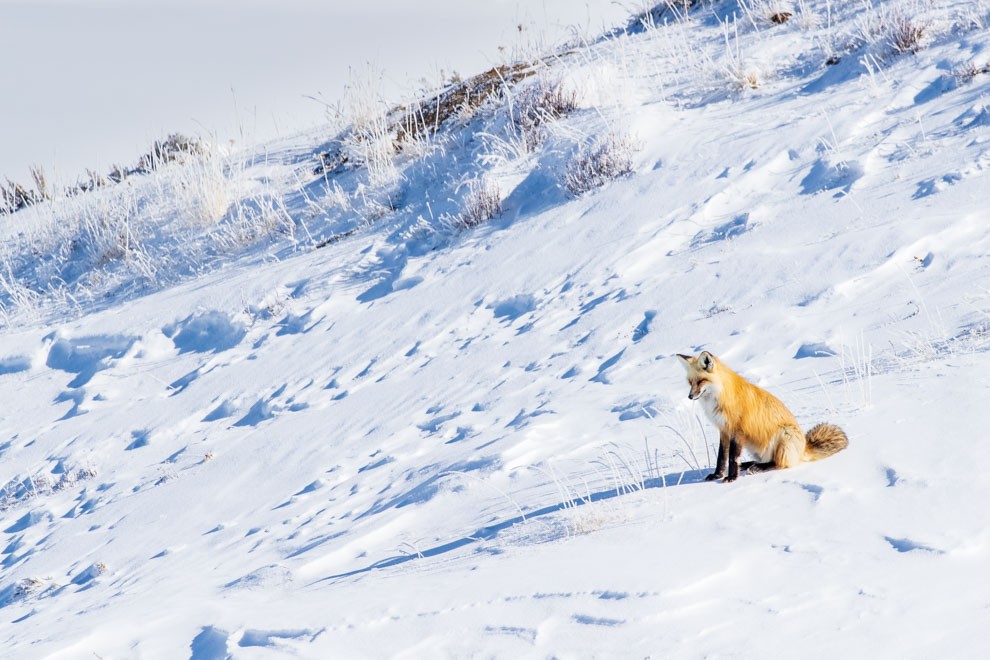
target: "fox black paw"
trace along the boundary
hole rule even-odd
[[[705,479],[707,481],[712,481],[721,479],[725,476],[724,475],[717,472],[715,472],[706,476]]]

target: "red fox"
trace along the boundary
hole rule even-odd
[[[827,457],[847,447],[849,439],[840,428],[831,424],[817,424],[805,436],[793,415],[781,401],[768,392],[744,379],[705,350],[696,357],[678,354],[678,358],[686,368],[691,400],[700,400],[709,418],[719,429],[720,439],[715,472],[707,476],[706,480],[723,479],[729,483],[737,479],[740,468],[751,473],[767,470],[792,467],[804,461],[812,461]],[[744,446],[756,456],[757,460],[739,463],[739,456]]]

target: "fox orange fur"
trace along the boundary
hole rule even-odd
[[[848,436],[838,427],[831,424],[818,424],[805,435],[793,415],[781,401],[765,390],[745,380],[709,352],[705,351],[694,357],[683,355],[677,356],[685,367],[690,388],[689,399],[701,401],[709,418],[719,429],[720,441],[715,472],[707,476],[707,480],[724,479],[729,483],[737,478],[740,470],[739,457],[743,447],[755,455],[756,460],[743,463],[741,468],[750,472],[792,467],[804,461],[813,461],[826,457],[844,449],[848,444]]]

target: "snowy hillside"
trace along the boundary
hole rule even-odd
[[[990,4],[983,2],[786,3],[727,0],[656,8],[596,41],[484,73],[393,109],[360,84],[343,103],[352,122],[334,133],[321,128],[244,154],[205,144],[98,190],[44,201],[2,217],[0,412],[0,648],[13,658],[518,657],[974,657],[990,640],[984,621],[990,602],[990,531],[979,508],[990,492],[978,475],[980,416],[990,381],[990,195]],[[850,448],[821,462],[709,484],[717,433],[692,400],[676,354],[706,349],[784,400],[805,427],[827,419],[848,431]]]

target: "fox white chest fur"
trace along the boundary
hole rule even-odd
[[[721,411],[719,406],[717,386],[713,384],[706,387],[702,394],[699,398],[703,409],[709,420],[717,427],[721,430],[726,428],[727,422],[725,415]]]

